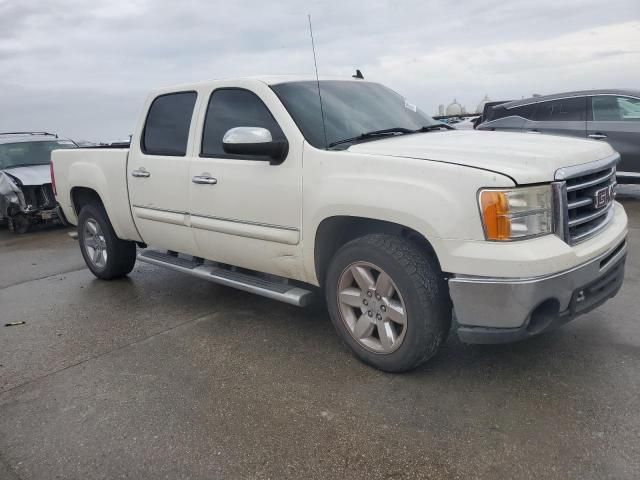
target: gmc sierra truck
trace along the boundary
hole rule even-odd
[[[313,295],[324,294],[332,322],[341,338],[362,361],[385,371],[398,372],[414,368],[434,355],[452,328],[466,343],[496,343],[520,340],[557,327],[605,302],[617,293],[623,281],[626,253],[627,218],[623,207],[613,199],[618,155],[608,144],[571,138],[499,132],[457,131],[433,120],[401,95],[377,83],[360,80],[262,77],[190,84],[154,91],[147,99],[129,148],[57,150],[51,155],[56,197],[68,222],[77,225],[80,248],[87,265],[96,277],[108,280],[127,275],[138,260],[299,306],[309,304]]]

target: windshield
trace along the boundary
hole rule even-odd
[[[302,132],[307,141],[316,148],[323,148],[327,145],[358,136],[368,132],[397,128],[415,130],[438,123],[404,98],[390,89],[379,84],[367,82],[343,81],[319,81],[326,128],[327,143],[325,143],[317,86],[316,81],[307,81],[278,84],[271,87],[278,96]]]
[[[71,140],[56,140],[54,141],[43,141],[23,142],[0,144],[0,169],[5,169],[20,166],[49,164],[51,151],[57,149],[77,148]]]

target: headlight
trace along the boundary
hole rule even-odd
[[[507,241],[533,237],[553,233],[553,211],[551,185],[497,190],[493,189],[481,190],[479,194],[480,209],[486,240]]]

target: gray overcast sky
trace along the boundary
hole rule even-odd
[[[147,91],[160,86],[237,75],[314,73],[306,17],[311,12],[321,75],[351,75],[357,66],[367,79],[387,84],[431,114],[454,98],[472,110],[486,93],[495,100],[577,89],[607,87],[640,88],[640,0],[486,0],[478,1],[376,0],[306,1],[102,0],[0,0],[0,131],[46,129],[77,139],[104,140],[124,138],[132,131]]]

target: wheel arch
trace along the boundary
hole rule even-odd
[[[321,221],[315,233],[314,244],[314,261],[315,275],[319,286],[324,286],[325,276],[330,260],[340,247],[352,240],[369,234],[382,233],[399,236],[408,239],[427,255],[431,256],[436,262],[441,271],[441,267],[436,251],[432,243],[422,234],[413,228],[394,222],[367,217],[357,216],[338,215],[329,217]]]
[[[101,198],[98,192],[92,188],[76,186],[71,189],[70,193],[72,205],[77,218],[83,206],[89,204],[97,204],[104,207],[104,203]]]

